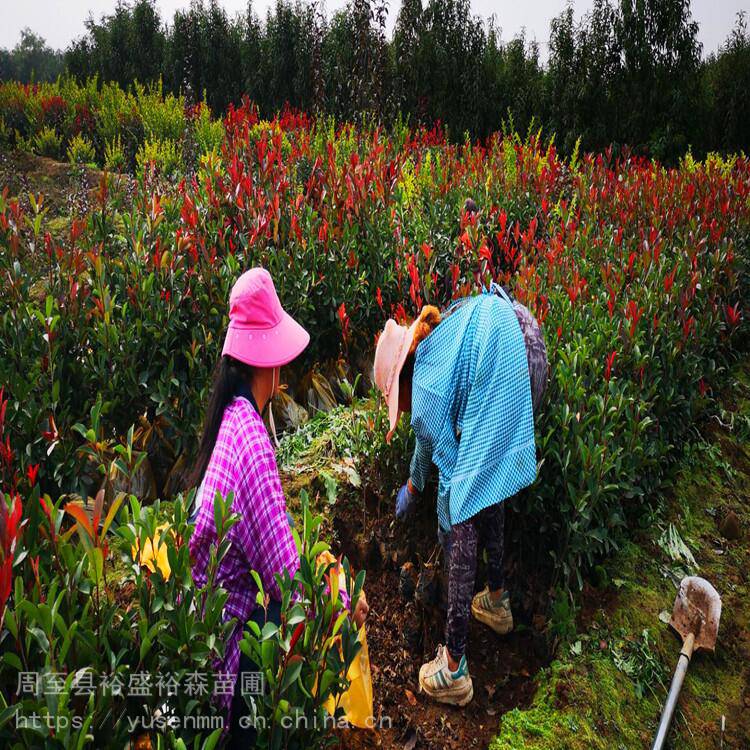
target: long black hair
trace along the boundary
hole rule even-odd
[[[212,381],[211,390],[202,433],[195,465],[191,474],[188,486],[198,486],[202,480],[212,454],[222,421],[224,410],[236,395],[248,389],[252,380],[254,368],[237,360],[228,355],[223,355],[219,360],[214,370]]]

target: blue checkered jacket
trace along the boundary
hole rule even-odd
[[[503,294],[484,293],[464,301],[420,343],[416,350],[412,392],[411,424],[416,437],[416,447],[411,463],[411,482],[418,491],[423,491],[433,462],[439,470],[437,512],[440,526],[444,531],[472,517],[484,508],[500,502],[533,483],[536,476],[536,458],[530,381],[524,339],[510,300]]]

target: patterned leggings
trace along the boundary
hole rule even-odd
[[[450,654],[458,661],[465,652],[471,604],[475,582],[478,549],[480,542],[487,551],[488,563],[488,583],[490,590],[495,591],[504,587],[503,571],[505,502],[501,502],[483,510],[463,523],[453,526],[450,532],[444,536],[444,551],[448,564],[448,607],[445,638]],[[523,334],[527,353],[533,411],[537,412],[546,387],[548,372],[548,364],[544,340],[537,322],[529,310],[518,302],[514,302],[514,309]]]
[[[448,562],[448,606],[445,636],[448,650],[458,661],[465,652],[471,606],[476,574],[477,558],[480,542],[487,552],[487,572],[489,589],[495,591],[505,587],[503,570],[505,502],[484,509],[463,523],[453,526],[444,549]]]

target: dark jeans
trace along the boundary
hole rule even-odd
[[[230,736],[227,746],[228,750],[247,750],[255,747],[257,733],[254,727],[241,727],[240,718],[250,712],[247,703],[241,692],[242,680],[242,673],[258,672],[260,667],[241,651],[236,685],[232,702]],[[278,625],[281,623],[281,606],[279,602],[271,600],[268,606],[267,613],[260,607],[256,607],[250,618],[262,628],[265,622],[272,622]]]
[[[487,568],[488,586],[492,592],[505,587],[503,570],[505,502],[484,509],[466,521],[452,527],[446,552],[448,561],[448,606],[445,637],[449,652],[457,661],[465,653],[472,599],[475,584],[478,548],[481,543],[487,553]]]

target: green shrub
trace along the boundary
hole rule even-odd
[[[104,167],[109,171],[118,173],[123,172],[127,169],[127,160],[122,145],[121,135],[117,134],[114,138],[106,143],[104,153]]]
[[[173,175],[180,167],[182,163],[182,155],[180,147],[174,140],[158,140],[147,139],[139,149],[136,155],[137,173],[142,176],[148,168],[154,167],[160,175],[167,176]]]
[[[200,155],[212,152],[217,152],[220,148],[224,138],[224,128],[221,120],[212,120],[210,110],[207,105],[201,104],[198,115],[194,121],[195,137]]]
[[[240,648],[258,665],[264,676],[266,689],[261,695],[246,697],[258,730],[257,748],[319,748],[331,745],[330,721],[324,705],[329,697],[337,698],[347,689],[348,683],[345,677],[360,648],[357,633],[336,591],[338,577],[332,565],[317,562],[318,554],[328,550],[328,545],[318,540],[322,517],[311,515],[306,494],[302,495],[302,534],[294,533],[300,555],[301,566],[292,579],[287,572],[277,578],[282,594],[280,627],[268,622],[262,629],[254,622],[249,623]],[[350,601],[357,602],[364,582],[364,570],[352,582],[348,561],[343,561]],[[259,605],[264,606],[265,597],[259,576],[254,575],[259,591],[257,599]]]
[[[184,102],[181,97],[176,97],[171,94],[164,95],[161,81],[147,88],[137,83],[135,85],[135,94],[138,110],[142,119],[146,138],[152,141],[179,141],[183,134],[185,127]]]
[[[0,114],[6,122],[6,126],[14,138],[17,132],[22,139],[28,135],[31,123],[26,111],[28,101],[31,97],[27,88],[18,83],[7,82],[0,84]]]
[[[151,726],[157,715],[165,719],[217,715],[212,700],[215,660],[220,658],[231,623],[222,620],[226,595],[210,574],[206,587],[197,588],[192,578],[188,543],[192,531],[187,512],[193,497],[178,497],[169,509],[160,505],[143,506],[134,496],[118,492],[107,507],[103,490],[93,503],[93,521],[81,505],[66,497],[54,502],[47,496],[41,497],[36,483],[23,501],[23,520],[13,545],[15,581],[0,630],[0,702],[4,710],[0,728],[0,740],[5,747],[69,748],[86,746],[119,750]],[[158,566],[152,570],[140,563],[138,551],[156,540],[166,547],[171,571],[166,577]],[[132,431],[128,443],[118,446],[115,472],[126,471],[122,478],[129,482],[141,459],[132,447]],[[236,519],[228,514],[231,503],[217,502],[217,516],[221,518],[215,556],[220,561],[229,547],[223,536]],[[178,735],[189,744],[207,739],[185,722]],[[191,692],[183,688],[198,673],[206,692]],[[158,733],[171,743],[176,741],[175,730],[167,725]],[[31,691],[21,687],[20,673],[32,676]],[[5,481],[0,502],[12,508]],[[159,680],[183,687],[165,693]],[[20,699],[7,708],[9,695],[19,693]],[[50,735],[47,722],[59,729]],[[220,730],[210,732],[215,742]],[[139,692],[132,686],[149,686]]]
[[[77,165],[82,165],[96,167],[96,156],[93,144],[84,136],[80,135],[76,135],[71,141],[68,147],[67,152],[68,161],[72,164]]]
[[[55,129],[45,126],[30,138],[31,150],[38,155],[53,158],[59,158],[62,152],[62,137],[56,134]]]
[[[4,147],[8,147],[12,144],[13,136],[12,132],[8,126],[7,126],[5,118],[0,116],[0,144]]]
[[[126,92],[114,83],[103,83],[98,98],[98,106],[96,110],[97,131],[102,142],[108,144],[121,134],[124,117],[133,110],[135,103],[131,95]]]

